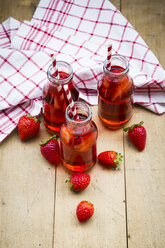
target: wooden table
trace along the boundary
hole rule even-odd
[[[164,161],[165,155],[165,115],[158,116],[140,107],[135,107],[133,117],[129,124],[143,120],[148,133],[146,148],[143,152],[139,152],[132,146],[123,130],[111,131],[104,128],[100,123],[97,116],[97,107],[93,107],[93,118],[99,128],[98,152],[109,149],[117,150],[123,154],[124,158],[120,170],[108,170],[98,164],[90,171],[91,179],[91,184],[84,192],[77,194],[70,191],[65,183],[68,176],[59,163],[57,167],[52,166],[46,162],[40,153],[39,145],[41,137],[45,138],[49,136],[42,123],[39,136],[24,143],[19,140],[17,130],[12,133],[0,146],[0,244],[0,248],[35,248],[39,247],[50,248],[127,248],[165,248],[165,165]],[[165,7],[164,0],[113,0],[112,2],[135,27],[158,58],[161,64],[165,67],[164,59],[165,55],[164,43],[165,37]],[[0,17],[1,22],[10,16],[12,16],[21,21],[25,19],[30,20],[39,0],[0,0],[0,7],[1,12]],[[89,200],[95,204],[95,212],[92,218],[84,224],[80,224],[75,216],[76,206],[82,200]]]

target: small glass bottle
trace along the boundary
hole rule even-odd
[[[46,84],[43,89],[43,109],[44,123],[47,129],[51,134],[55,134],[59,135],[60,128],[61,124],[65,122],[65,112],[66,108],[69,104],[64,91],[63,86],[67,84],[71,93],[72,97],[74,101],[78,100],[79,94],[78,89],[74,83],[72,79],[73,79],[73,70],[70,64],[66,62],[62,61],[57,61],[58,75],[59,76],[55,76],[55,74],[53,66],[51,64],[48,68],[47,74],[48,78],[48,82]]]
[[[117,55],[112,55],[111,60],[111,68],[109,71],[106,66],[106,60],[103,67],[104,71],[103,76],[98,86],[99,95],[98,100],[98,113],[99,117],[104,125],[111,129],[118,129],[124,126],[125,123],[129,121],[132,115],[133,109],[132,99],[133,89],[133,82],[132,78],[128,75],[129,69],[129,65],[128,61],[125,57],[115,54]]]
[[[93,167],[96,162],[97,158],[97,153],[96,142],[98,135],[97,128],[95,124],[92,120],[92,113],[91,109],[87,103],[79,101],[76,101],[75,104],[77,115],[75,119],[72,115],[70,117],[70,107],[68,106],[65,113],[66,117],[66,122],[61,127],[60,135],[61,139],[61,159],[64,166],[68,171],[73,172],[82,171],[86,171]]]

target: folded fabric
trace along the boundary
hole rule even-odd
[[[0,110],[3,110],[12,107],[16,106],[25,102],[26,101],[38,98],[41,98],[42,94],[42,89],[44,84],[47,77],[47,68],[50,62],[50,58],[47,54],[42,52],[26,51],[22,50],[0,49],[0,54],[3,54],[3,60],[0,59],[1,64],[0,71],[0,78],[1,82],[0,93]]]
[[[9,49],[11,48],[11,41],[13,36],[20,26],[21,23],[13,18],[11,17],[10,17],[0,25],[0,48]],[[0,55],[3,56],[3,53]]]
[[[31,21],[25,21],[21,23],[12,18],[10,18],[0,25],[0,129],[0,141],[7,137],[17,124],[20,116],[26,113],[36,115],[40,113],[42,106],[42,88],[47,79],[46,71],[51,61],[49,54],[53,52],[56,56],[57,60],[63,60],[68,62],[72,65],[74,72],[74,80],[80,91],[80,97],[89,103],[95,105],[97,104],[97,84],[102,74],[103,68],[103,61],[105,60],[107,51],[106,43],[109,38],[113,41],[113,48],[112,53],[118,53],[128,58],[130,65],[130,73],[134,80],[135,88],[133,101],[149,109],[157,114],[161,114],[165,112],[165,72],[155,56],[140,36],[132,26],[112,4],[107,0],[82,0],[72,0],[67,2],[62,0],[41,0],[37,8]]]
[[[16,48],[27,49],[47,52],[49,55],[53,50],[59,60],[63,54],[63,59],[72,64],[75,74],[75,81],[80,90],[81,97],[91,104],[97,105],[97,83],[102,72],[103,62],[106,57],[107,48],[105,42],[100,46],[100,42],[95,42],[87,39],[87,34],[79,34],[71,35],[64,31],[56,31],[53,29],[49,29],[44,26],[42,26],[26,22],[23,23],[12,41],[12,46]],[[142,105],[157,113],[162,113],[158,106],[154,105],[165,103],[165,95],[164,91],[165,81],[165,70],[162,68],[157,59],[141,38],[140,35],[137,40],[137,44],[132,44],[132,35],[125,43],[121,45],[119,53],[124,56],[129,60],[130,68],[130,73],[134,80],[135,90],[133,100],[134,102]],[[113,45],[112,53],[118,53],[118,49],[114,40]],[[31,33],[35,33],[35,41],[29,42],[30,36]],[[136,32],[133,28],[132,33]]]

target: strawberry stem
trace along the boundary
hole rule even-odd
[[[93,203],[90,203],[92,202],[85,200],[80,201],[86,203],[93,205]]]
[[[36,116],[31,116],[29,113],[28,115],[27,113],[26,118],[30,118],[34,119],[35,123],[39,121],[40,122],[37,118]]]
[[[70,190],[71,189],[72,191],[73,184],[71,180],[69,179],[64,182],[67,183]]]
[[[140,123],[134,124],[132,126],[124,128],[125,133],[126,132],[130,129],[132,130],[135,126],[139,126],[143,125],[144,122],[142,120]]]
[[[121,153],[116,153],[116,159],[114,159],[114,163],[115,161],[117,168],[119,166],[121,161],[122,161],[123,155],[122,157]]]
[[[45,140],[42,139],[40,145],[39,143],[40,146],[43,145],[47,144],[50,140],[54,139],[58,139],[59,138],[55,135],[54,135],[49,138]]]

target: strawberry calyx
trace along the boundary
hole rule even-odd
[[[73,189],[73,184],[71,180],[69,179],[65,181],[66,184],[67,182],[69,187],[72,191]]]
[[[122,157],[121,153],[117,153],[116,151],[116,159],[115,157],[114,162],[117,164],[114,164],[118,167],[120,164],[120,162],[122,162],[123,155]]]
[[[140,123],[134,124],[132,126],[124,128],[125,133],[126,132],[131,129],[132,130],[135,126],[139,126],[143,125],[144,122],[142,120]]]
[[[93,203],[91,203],[91,202],[86,200],[82,200],[81,203],[87,203],[93,205]]]
[[[31,116],[29,113],[28,115],[27,113],[26,118],[32,118],[35,122],[36,123],[41,121],[39,120],[38,119],[36,116]]]
[[[47,144],[50,140],[55,139],[57,140],[58,137],[55,135],[54,135],[49,138],[45,140],[42,139],[40,145],[39,143],[40,146],[43,145]]]

